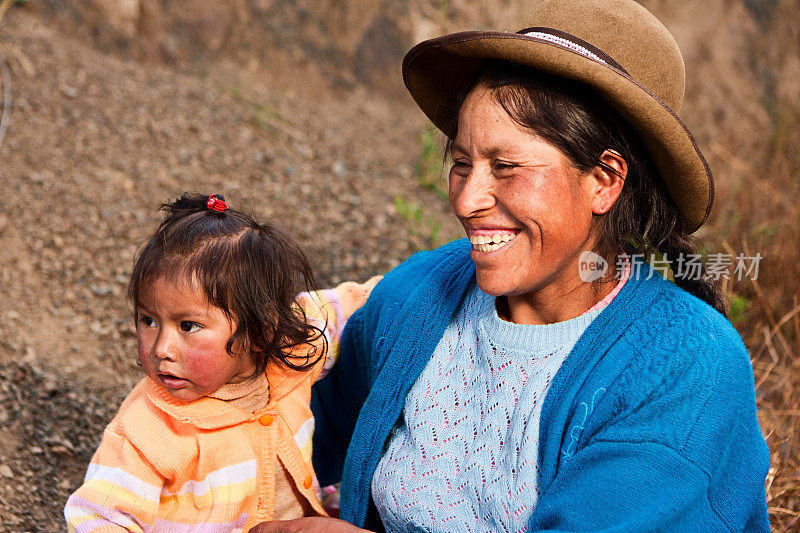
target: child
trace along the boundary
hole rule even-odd
[[[228,208],[221,196],[186,195],[161,207],[168,214],[136,259],[128,291],[135,309],[139,362],[146,376],[127,397],[107,429],[88,469],[83,485],[68,499],[64,513],[70,530],[244,531],[263,521],[325,514],[317,496],[319,488],[311,465],[311,438],[315,422],[309,407],[311,386],[338,356],[338,340],[346,319],[364,302],[378,278],[363,284],[345,283],[333,290],[297,295],[313,284],[309,262],[291,237],[270,224],[259,224],[249,216]]]

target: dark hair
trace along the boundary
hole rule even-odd
[[[628,164],[628,171],[620,196],[607,213],[594,217],[598,240],[596,251],[606,259],[615,257],[620,249],[629,254],[658,252],[670,262],[676,284],[726,314],[724,299],[716,286],[704,277],[704,266],[699,276],[696,272],[682,272],[679,266],[680,258],[697,252],[695,240],[681,229],[677,207],[669,195],[642,139],[620,115],[588,86],[579,82],[551,75],[509,62],[496,60],[487,62],[473,86],[485,86],[514,121],[559,149],[577,170],[586,172],[597,166],[611,172],[618,173],[599,159],[606,149],[617,151]],[[449,130],[452,134],[447,147],[449,153],[457,128],[457,114]],[[462,104],[466,97],[466,93],[461,96]]]
[[[327,347],[322,330],[307,323],[305,314],[295,301],[298,294],[314,287],[314,278],[307,259],[291,235],[271,223],[260,223],[244,213],[231,209],[219,212],[207,208],[208,195],[184,193],[179,199],[159,206],[167,215],[136,258],[128,289],[128,295],[136,309],[145,290],[158,280],[193,283],[202,289],[210,304],[219,308],[236,323],[236,328],[226,346],[228,353],[233,355],[233,345],[242,346],[255,363],[256,375],[264,372],[270,359],[274,359],[293,369],[308,370],[325,354]],[[322,338],[322,350],[292,354],[292,348]]]

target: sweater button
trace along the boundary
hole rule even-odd
[[[265,414],[259,418],[259,421],[262,425],[267,426],[271,425],[273,421],[273,416],[270,414]]]
[[[304,488],[308,489],[311,487],[312,483],[312,478],[309,474],[304,480],[303,484]]]

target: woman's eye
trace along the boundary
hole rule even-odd
[[[187,333],[191,333],[199,330],[201,327],[200,325],[194,322],[187,321],[183,321],[180,325],[181,331]]]
[[[457,161],[459,160],[453,162],[451,169],[457,173],[462,174],[469,172],[471,168],[471,166],[468,162],[464,161]]]
[[[509,162],[497,161],[494,166],[495,170],[502,172],[505,171],[509,171],[519,166],[515,164]]]

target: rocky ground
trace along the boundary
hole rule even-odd
[[[404,2],[361,0],[345,2],[246,0],[187,0],[178,5],[153,0],[45,0],[16,3],[0,23],[0,51],[8,68],[3,75],[3,90],[13,95],[0,154],[0,531],[62,531],[61,510],[68,495],[80,482],[102,430],[140,375],[134,360],[135,341],[125,290],[135,252],[159,219],[156,206],[186,190],[224,193],[232,206],[281,221],[297,236],[313,261],[321,286],[384,272],[415,251],[445,242],[460,233],[445,204],[428,183],[437,159],[426,121],[403,90],[398,68],[403,51],[423,37],[480,22],[501,27],[521,9],[503,1]],[[765,82],[756,60],[768,54],[748,41],[761,26],[758,17],[776,2],[718,0],[677,12],[663,0],[650,0],[646,5],[671,22],[691,68],[711,76],[690,76],[685,119],[709,151],[722,199],[733,197],[739,174],[746,178],[753,163],[737,149],[760,150],[772,140],[749,134],[751,129],[769,129],[771,115],[756,103],[764,98],[762,83],[780,96],[800,63],[784,62],[785,69]],[[717,212],[714,224],[741,222],[725,209]],[[787,200],[777,194],[769,209],[789,209]],[[736,134],[745,119],[749,130]]]

